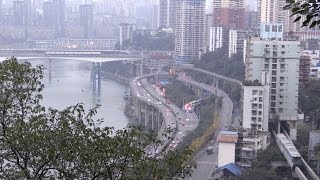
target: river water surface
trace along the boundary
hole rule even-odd
[[[98,110],[96,118],[104,118],[104,122],[99,126],[103,127],[106,126],[113,127],[117,130],[126,127],[128,124],[128,120],[123,113],[125,105],[124,96],[126,89],[124,86],[110,80],[106,80],[102,79],[101,86],[101,93],[93,89],[91,78],[91,63],[87,62],[71,60],[62,60],[54,59],[50,60],[38,59],[28,60],[33,66],[37,65],[41,65],[45,66],[43,83],[45,84],[45,88],[43,92],[43,99],[42,104],[47,107],[52,107],[61,110],[69,106],[74,105],[80,102],[85,104],[86,109],[94,108],[98,104],[102,105]]]

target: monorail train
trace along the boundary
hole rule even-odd
[[[284,155],[291,167],[292,168],[294,169],[296,167],[301,167],[302,162],[300,153],[298,151],[291,141],[284,135],[284,134],[281,133],[277,134],[277,143],[281,151]]]

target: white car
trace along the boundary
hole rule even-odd
[[[187,119],[186,117],[186,121],[189,121],[188,117]]]
[[[150,102],[152,100],[148,99],[147,101]]]

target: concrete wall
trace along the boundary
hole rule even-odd
[[[235,143],[231,143],[219,142],[218,153],[218,167],[221,167],[230,163],[235,163]]]

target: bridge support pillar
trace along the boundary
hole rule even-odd
[[[145,127],[148,127],[149,122],[148,124],[149,119],[148,116],[148,111],[146,103],[144,106],[145,115],[144,113],[145,117]]]
[[[101,62],[95,62],[93,63],[92,64],[92,69],[91,76],[92,86],[94,91],[98,91],[98,95],[102,94],[101,93]]]
[[[152,107],[151,118],[151,127],[152,125],[151,129],[154,130],[155,129],[154,126],[155,122],[154,124],[154,115],[155,111],[154,113],[154,107]]]
[[[49,69],[48,67],[49,71],[49,84],[51,84],[52,80],[52,59],[49,59]]]
[[[297,137],[297,133],[296,122],[289,121],[287,124],[288,124],[289,130],[289,135],[291,139],[291,140],[296,141]]]

